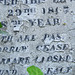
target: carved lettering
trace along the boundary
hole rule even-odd
[[[43,26],[50,25],[51,26],[60,25],[60,19],[56,18],[52,19],[46,19],[46,21],[45,21],[42,19],[32,19],[34,20],[30,19],[28,21],[30,22],[31,26],[40,26],[38,27]]]

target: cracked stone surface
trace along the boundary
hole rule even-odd
[[[0,0],[0,21],[4,27],[0,28],[0,75],[29,75],[27,71],[27,68],[33,65],[39,67],[45,75],[75,75],[75,0]]]

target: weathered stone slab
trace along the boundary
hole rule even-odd
[[[0,0],[0,75],[28,75],[27,68],[33,65],[39,68],[40,68],[44,75],[75,75],[75,0]]]

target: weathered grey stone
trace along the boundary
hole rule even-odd
[[[4,27],[0,28],[0,75],[28,75],[27,68],[33,65],[36,66],[41,69],[44,74],[45,75],[75,75],[75,0],[0,0],[0,21],[3,26]]]

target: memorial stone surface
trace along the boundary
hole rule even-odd
[[[44,75],[75,75],[75,0],[0,0],[0,75],[30,75],[27,70],[27,68],[31,66],[35,66],[41,70],[43,74]],[[39,75],[41,74],[37,74],[35,75]],[[36,69],[33,70],[36,71]]]

